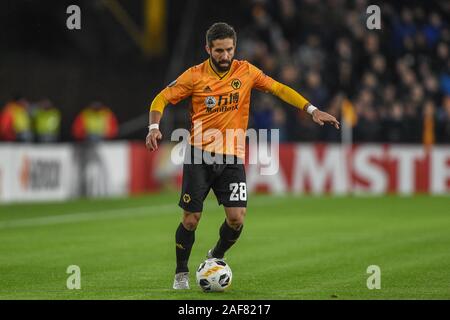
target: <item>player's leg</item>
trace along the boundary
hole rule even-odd
[[[189,289],[189,272],[188,265],[190,253],[195,240],[195,231],[201,216],[203,209],[203,203],[209,191],[211,185],[209,172],[204,164],[197,164],[192,162],[183,164],[183,176],[182,187],[179,205],[184,211],[182,221],[178,226],[175,236],[176,244],[176,271],[173,288],[176,289]]]
[[[220,228],[219,235],[219,239],[215,247],[209,253],[210,257],[219,258],[223,258],[227,250],[231,248],[235,244],[239,237],[242,231],[246,211],[246,207],[225,207],[226,218]]]
[[[184,211],[182,221],[179,225],[176,231],[176,260],[177,264],[176,269],[176,273],[189,272],[188,265],[189,258],[191,251],[193,245],[195,241],[195,231],[200,220],[201,216],[201,212],[194,212]]]
[[[184,211],[182,221],[177,228],[175,237],[176,243],[176,269],[173,286],[173,289],[189,289],[189,274],[188,263],[192,247],[195,241],[195,231],[201,217],[201,212],[194,212]]]
[[[245,170],[243,164],[227,164],[213,184],[212,187],[217,197],[219,204],[223,204],[225,209],[226,218],[219,231],[219,239],[215,247],[208,252],[208,257],[223,258],[225,253],[238,239],[242,231],[246,212],[247,200],[246,183]]]

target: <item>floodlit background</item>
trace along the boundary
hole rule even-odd
[[[169,137],[176,128],[189,128],[189,100],[166,108],[161,126],[164,138],[161,148],[154,154],[145,149],[149,107],[154,96],[187,68],[208,59],[204,49],[206,29],[215,22],[224,21],[234,26],[238,35],[236,59],[247,59],[275,79],[294,88],[315,105],[339,118],[342,130],[314,125],[310,116],[268,94],[253,92],[248,128],[280,130],[279,173],[264,177],[258,165],[247,165],[247,181],[250,194],[246,227],[241,240],[229,253],[229,262],[235,274],[233,289],[220,298],[232,299],[425,298],[449,299],[450,229],[449,203],[450,179],[450,3],[446,1],[423,1],[265,0],[228,1],[178,0],[106,0],[57,1],[3,0],[0,12],[0,243],[0,298],[166,298],[177,299],[204,298],[200,291],[178,294],[170,291],[175,262],[173,239],[181,211],[177,206],[182,167],[170,160],[174,143]],[[216,238],[224,210],[209,197],[189,266],[194,270]],[[79,264],[82,274],[82,290],[66,289],[67,266]],[[380,265],[383,289],[368,290],[366,268],[371,265]],[[65,11],[72,4],[81,9],[81,29],[69,30],[65,24],[72,14]],[[368,5],[380,7],[381,29],[368,30]],[[256,146],[250,144],[248,153],[256,153]]]

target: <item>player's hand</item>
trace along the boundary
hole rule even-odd
[[[322,126],[326,123],[332,124],[336,129],[339,129],[340,124],[335,117],[331,115],[326,112],[321,111],[317,109],[312,112],[312,117],[313,121]]]
[[[162,139],[162,135],[159,129],[153,129],[151,130],[150,130],[146,138],[146,146],[150,151],[154,151],[158,149],[158,145],[157,140],[161,140]]]

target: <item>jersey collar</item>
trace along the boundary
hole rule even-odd
[[[215,71],[212,66],[212,63],[209,57],[207,61],[206,60],[207,68],[208,72],[214,77],[219,79],[220,80],[226,79],[231,72],[233,68],[235,60],[232,61],[230,68],[227,72],[220,74]]]

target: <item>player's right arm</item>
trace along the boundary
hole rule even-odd
[[[168,102],[160,92],[153,100],[150,108],[149,117],[149,130],[148,134],[146,138],[146,146],[150,151],[154,151],[158,148],[157,141],[162,139],[162,134],[159,129],[159,124],[162,117],[163,111],[166,106],[167,106]]]
[[[192,68],[186,71],[157,95],[152,102],[149,113],[149,131],[146,140],[146,147],[151,151],[157,150],[158,146],[157,140],[162,140],[162,135],[159,129],[159,125],[165,108],[169,103],[175,104],[191,95],[193,87],[192,74]]]

